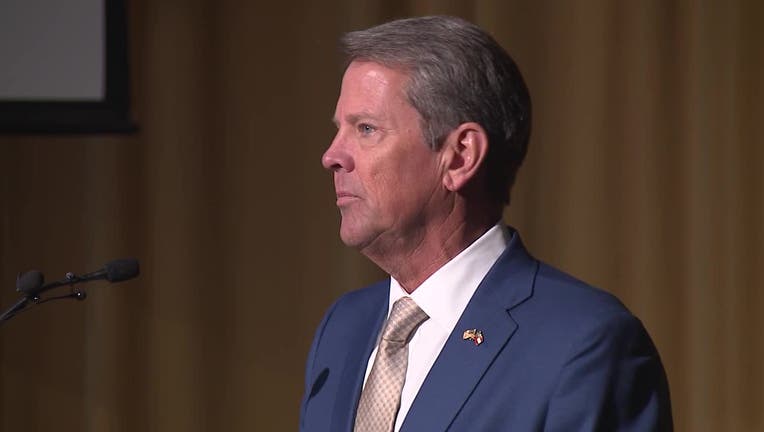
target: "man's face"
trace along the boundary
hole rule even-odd
[[[371,62],[352,62],[345,72],[334,118],[338,131],[322,158],[323,166],[333,172],[338,207],[342,217],[340,235],[345,244],[362,249],[370,245],[401,245],[422,239],[427,227],[427,223],[444,203],[442,181],[441,152],[431,151],[424,141],[418,112],[406,101],[404,90],[407,79],[406,73]]]

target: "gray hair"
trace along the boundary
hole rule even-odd
[[[354,61],[368,61],[408,72],[409,80],[405,92],[409,102],[420,114],[424,138],[432,149],[438,150],[449,132],[465,122],[476,122],[486,130],[489,141],[489,149],[486,161],[489,193],[498,200],[509,204],[509,193],[527,151],[531,120],[531,105],[529,93],[521,75],[513,60],[490,35],[475,25],[459,18],[443,16],[432,16],[397,20],[367,29],[345,34],[340,41],[347,65]]]

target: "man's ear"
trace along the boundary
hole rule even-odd
[[[476,176],[483,164],[487,155],[489,146],[487,134],[480,124],[468,122],[460,125],[449,133],[444,143],[444,158],[445,166],[443,178],[443,185],[450,191],[455,192],[461,190],[470,180]]]

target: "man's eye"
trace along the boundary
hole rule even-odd
[[[367,135],[371,134],[377,130],[374,126],[367,124],[363,123],[356,126],[358,127],[358,131],[363,135]]]

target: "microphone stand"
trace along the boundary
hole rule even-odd
[[[12,306],[0,315],[0,323],[4,322],[13,317],[17,313],[24,309],[30,301],[30,297],[22,297]]]
[[[18,275],[16,286],[18,292],[22,293],[23,297],[7,310],[0,315],[0,324],[11,318],[31,304],[41,304],[49,301],[69,298],[73,298],[81,301],[87,299],[87,292],[74,288],[75,284],[96,280],[103,279],[113,283],[131,279],[139,275],[139,262],[135,259],[120,259],[109,262],[100,270],[79,276],[71,272],[66,273],[63,280],[52,282],[46,285],[42,273],[33,271]],[[50,297],[43,299],[39,297],[41,293],[66,285],[70,286],[72,291],[68,294]]]

